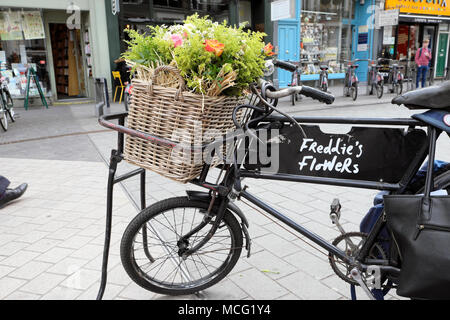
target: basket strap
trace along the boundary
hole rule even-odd
[[[156,68],[152,77],[149,82],[148,88],[148,92],[152,95],[153,95],[153,83],[154,83],[159,72],[164,71],[170,72],[177,76],[179,84],[179,87],[175,95],[175,100],[179,100],[183,101],[184,99],[182,93],[185,89],[185,82],[178,69],[174,67],[165,65],[167,66],[161,66]]]

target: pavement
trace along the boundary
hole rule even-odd
[[[9,178],[14,186],[27,181],[29,188],[23,197],[0,210],[0,300],[28,300],[32,299],[55,300],[94,300],[99,290],[105,227],[107,170],[111,149],[115,148],[117,134],[100,126],[97,121],[92,103],[52,106],[47,109],[35,105],[26,112],[23,108],[15,107],[21,117],[5,132],[0,132],[0,174]],[[351,299],[349,286],[334,274],[323,251],[317,251],[303,237],[299,237],[242,203],[237,203],[247,216],[250,224],[249,232],[253,241],[252,256],[247,259],[245,249],[237,265],[223,281],[197,295],[179,297],[175,299],[204,300],[346,300]],[[358,231],[360,222],[369,209],[376,191],[350,188],[285,182],[245,180],[250,192],[263,199],[308,229],[331,241],[340,235],[329,219],[329,206],[334,198],[339,198],[343,206],[341,222],[347,231]],[[130,279],[121,265],[119,247],[122,234],[127,225],[138,212],[139,196],[139,182],[137,177],[117,184],[114,190],[113,223],[108,278],[104,300],[169,300],[174,298],[153,293],[141,288]],[[387,94],[380,100],[372,96],[361,95],[356,102],[339,96],[343,89],[333,88],[338,98],[333,106],[324,106],[305,97],[293,107],[287,98],[280,102],[280,109],[291,114],[310,116],[368,117],[407,117],[414,113],[404,108],[391,105],[392,94]],[[198,188],[173,182],[148,171],[146,200],[148,205],[167,198],[185,195],[185,191]],[[450,161],[450,150],[447,136],[443,136],[438,143],[438,158]],[[137,168],[123,161],[119,166],[118,175]],[[348,130],[329,125],[321,127],[324,131]],[[112,104],[111,112],[123,111],[123,105]],[[402,299],[391,292],[386,299]],[[358,287],[358,298],[367,299]]]

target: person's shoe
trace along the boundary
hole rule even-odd
[[[24,183],[14,189],[7,189],[4,194],[0,199],[0,208],[2,207],[9,202],[19,198],[20,197],[24,194],[28,186],[28,184]]]

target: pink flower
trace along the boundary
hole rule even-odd
[[[171,39],[173,43],[175,48],[179,46],[183,45],[183,37],[180,35],[176,34],[172,34],[171,37]]]

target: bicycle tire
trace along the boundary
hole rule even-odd
[[[292,106],[295,106],[295,94],[292,94],[291,97],[291,102]]]
[[[180,243],[178,231],[184,235],[191,230],[184,230],[186,215],[186,209],[196,209],[200,212],[206,213],[210,203],[192,200],[185,197],[179,197],[161,201],[145,209],[134,218],[126,229],[122,238],[120,250],[122,264],[132,280],[145,289],[160,294],[175,296],[193,294],[206,289],[220,281],[232,270],[241,255],[243,243],[243,234],[240,224],[232,213],[227,211],[221,223],[221,227],[205,246],[185,260],[181,258],[179,252],[181,244],[186,246],[192,245],[204,237],[210,230],[210,226],[206,226],[200,231],[189,238],[193,243]],[[153,279],[150,274],[151,270],[143,271],[143,265],[139,264],[134,247],[135,241],[143,227],[149,230],[150,222],[155,223],[159,226],[158,231],[152,226],[154,238],[145,237],[153,242],[155,238],[160,242],[159,247],[168,255],[160,267],[157,263],[153,268],[159,268]],[[202,262],[206,268],[208,275],[203,277],[196,263],[200,265],[204,258],[210,264],[216,260],[207,260],[206,254],[212,253],[204,250],[213,250],[215,244],[219,244],[225,236],[222,231],[229,232],[230,238],[230,248],[217,249],[215,259],[226,258],[215,271],[210,272],[207,265]],[[160,277],[164,277],[164,272],[168,272],[169,268],[162,268],[170,256],[170,263],[175,263],[175,268],[171,273],[176,270],[172,284],[165,280],[172,274],[170,274],[162,281],[156,279],[158,272],[163,272]],[[153,256],[151,255],[147,244],[147,250],[143,249],[147,258],[151,267],[156,261],[165,258],[157,256],[157,249],[152,249]],[[173,282],[180,270],[180,278],[187,274],[192,278],[194,273],[199,274],[200,279],[194,281],[190,279],[177,283]],[[157,217],[169,219],[166,221],[174,221],[176,226],[162,228]],[[174,242],[163,240],[171,231],[174,237]],[[184,222],[180,225],[175,222],[179,217]],[[194,213],[191,228],[196,226]],[[172,215],[166,218],[165,213],[172,211]],[[217,251],[221,251],[221,256],[217,256]],[[195,265],[197,270],[189,269]],[[200,213],[197,218],[203,218]],[[176,216],[175,210],[180,211]],[[143,247],[146,242],[142,240]],[[199,260],[195,261],[194,256]]]
[[[13,100],[9,92],[10,91],[4,91],[4,92],[6,96],[6,110],[12,122],[15,122],[16,119],[15,118],[14,105]]]
[[[343,91],[343,95],[344,97],[348,97],[349,95],[349,89],[348,87],[344,85]]]
[[[0,125],[5,132],[8,130],[8,121],[6,111],[3,105],[3,98],[2,100],[2,107],[0,109]]]
[[[353,84],[352,87],[351,94],[353,101],[356,101],[358,96],[358,88],[357,84]]]
[[[400,95],[403,93],[403,88],[404,90],[403,85],[403,81],[399,81],[397,85],[398,87],[397,94]]]
[[[380,99],[383,97],[384,91],[384,86],[382,82],[381,82],[377,84],[376,87],[377,94],[377,98]]]

